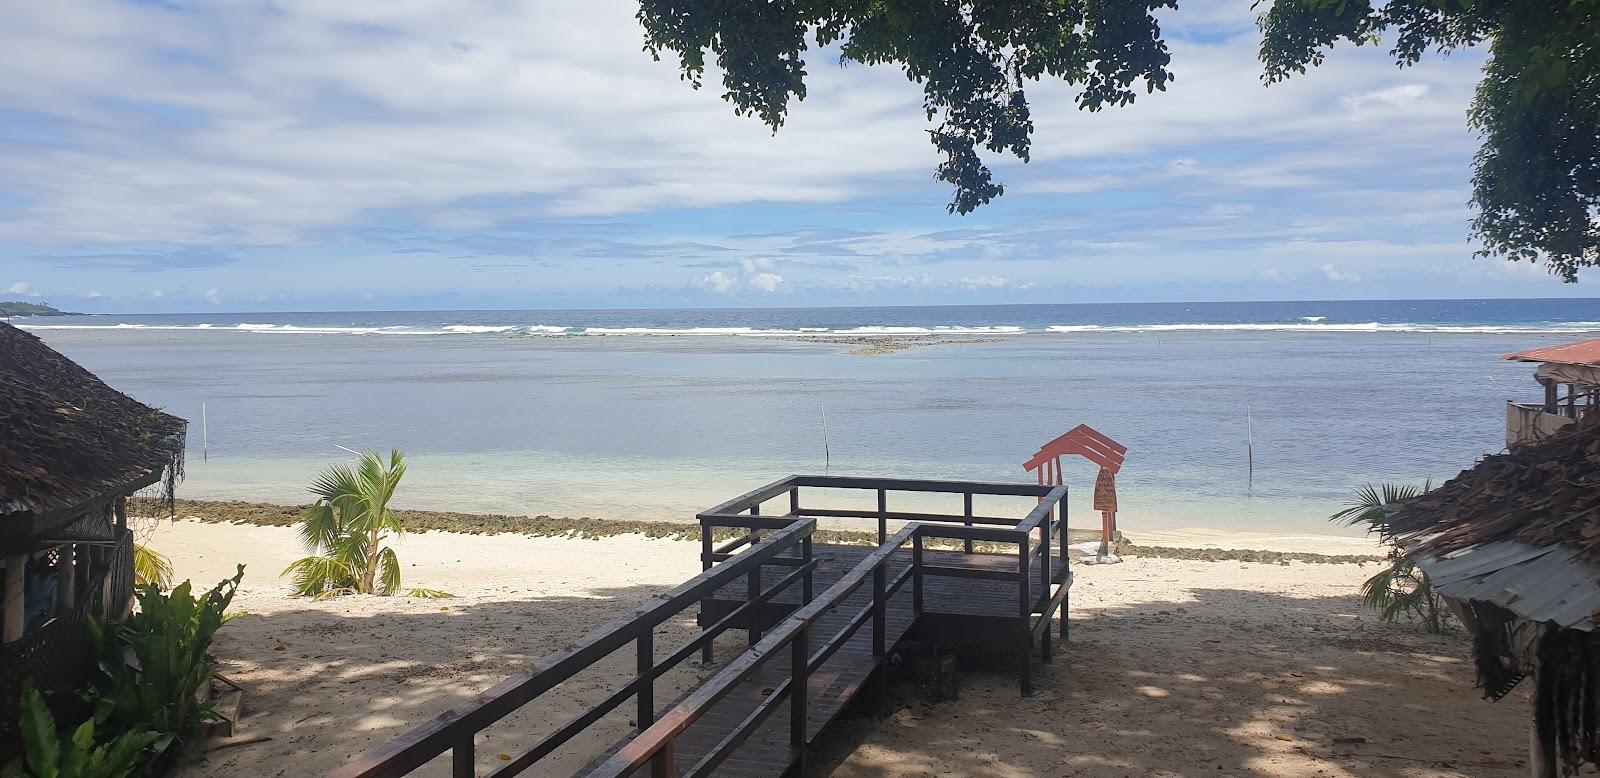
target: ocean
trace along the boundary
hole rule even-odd
[[[697,511],[790,472],[1026,481],[1021,465],[1043,442],[1083,422],[1130,447],[1119,481],[1120,527],[1129,534],[1186,529],[1283,533],[1335,533],[1326,519],[1363,483],[1441,481],[1504,445],[1504,402],[1538,398],[1531,365],[1501,361],[1507,352],[1600,335],[1600,300],[1367,301],[683,310],[460,311],[76,316],[14,319],[121,390],[191,421],[184,498],[304,502],[306,485],[323,465],[347,456],[343,449],[405,449],[411,466],[396,503],[427,509],[688,521]],[[1098,526],[1088,503],[1096,468],[1080,461],[1066,469],[1074,526]],[[892,353],[856,354],[873,337],[907,338],[918,345]]]

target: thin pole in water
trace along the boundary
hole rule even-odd
[[[203,451],[203,461],[208,461],[208,429],[206,409],[206,404],[202,401],[202,429]]]
[[[1247,495],[1253,492],[1253,420],[1250,406],[1248,403],[1246,407],[1247,415]]]
[[[819,403],[821,411],[821,425],[824,445],[825,461],[825,465],[824,470],[827,471],[831,464],[831,456],[826,419],[826,412],[825,401],[819,395]]]

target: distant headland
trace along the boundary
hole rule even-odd
[[[0,316],[49,316],[80,315],[75,313],[59,310],[47,304],[33,303],[14,301],[0,301]]]

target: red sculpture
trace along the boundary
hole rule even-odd
[[[1062,485],[1061,457],[1066,456],[1081,456],[1100,466],[1100,471],[1096,479],[1092,508],[1102,513],[1102,536],[1098,559],[1102,561],[1116,561],[1110,550],[1116,530],[1115,517],[1117,506],[1115,476],[1122,466],[1128,448],[1087,425],[1080,424],[1045,445],[1023,465],[1026,471],[1034,472],[1041,485]]]

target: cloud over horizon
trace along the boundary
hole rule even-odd
[[[946,215],[916,88],[892,67],[837,66],[835,53],[811,51],[807,97],[776,136],[643,53],[630,2],[412,2],[369,6],[296,0],[218,4],[69,0],[11,7],[0,30],[0,105],[10,125],[0,136],[0,258],[35,293],[100,309],[198,310],[222,305],[312,308],[354,304],[345,289],[358,284],[363,307],[530,307],[877,303],[913,303],[1364,296],[1372,297],[1578,294],[1550,278],[1469,256],[1467,182],[1474,143],[1463,116],[1482,58],[1472,51],[1398,70],[1379,47],[1336,52],[1320,70],[1269,89],[1262,86],[1249,0],[1202,2],[1163,14],[1178,78],[1169,91],[1093,115],[1076,111],[1068,88],[1044,83],[1029,90],[1037,128],[1032,162],[998,161],[1007,196],[965,218]]]

